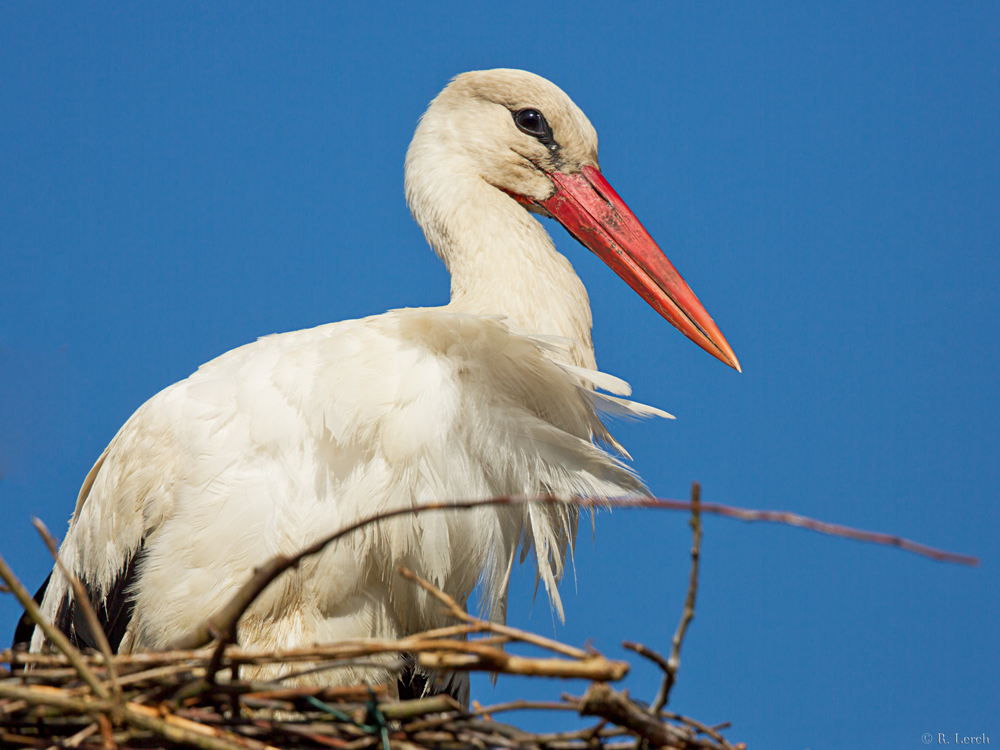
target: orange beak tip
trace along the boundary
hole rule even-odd
[[[599,257],[665,319],[705,351],[742,373],[741,367],[724,336],[692,291],[636,217],[595,166],[584,165],[579,173],[571,174],[553,172],[549,175],[556,189],[552,196],[537,203],[553,218],[563,225],[575,238]]]

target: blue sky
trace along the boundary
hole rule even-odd
[[[764,748],[922,747],[922,733],[1000,736],[998,360],[1000,205],[1000,7],[993,3],[552,3],[249,4],[191,3],[4,5],[0,14],[0,499],[4,522],[0,550],[32,587],[51,565],[29,522],[35,514],[61,534],[84,475],[118,428],[143,401],[213,357],[260,335],[448,299],[448,277],[407,212],[402,192],[403,158],[416,121],[432,97],[459,71],[503,66],[529,69],[558,83],[586,111],[600,134],[602,168],[714,316],[745,367],[739,376],[685,340],[556,224],[547,225],[590,289],[601,368],[631,381],[637,398],[677,414],[677,421],[615,425],[638,470],[659,497],[686,497],[690,481],[702,481],[704,500],[791,511],[904,536],[983,558],[978,570],[939,564],[900,552],[783,528],[706,519],[700,598],[670,707],[709,722],[732,721],[731,738]],[[618,656],[625,637],[667,651],[686,588],[689,536],[683,515],[618,512],[599,515],[595,536],[580,534],[574,578],[563,585],[567,624],[554,624],[544,600],[531,605],[532,572],[523,568],[512,583],[510,621]],[[484,702],[585,686],[477,680],[473,696]],[[653,697],[659,676],[638,663],[626,684],[635,696]],[[12,630],[18,608],[1,598],[0,631]]]

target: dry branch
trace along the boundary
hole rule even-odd
[[[578,661],[550,658],[530,658],[511,655],[497,649],[484,650],[480,653],[461,654],[424,651],[417,656],[421,666],[431,669],[488,671],[515,675],[608,681],[618,681],[626,675],[630,667],[626,662],[612,661],[600,656],[590,657]]]
[[[92,605],[88,594],[82,582],[64,564],[59,555],[59,544],[42,521],[37,517],[32,519],[34,525],[50,552],[56,564],[73,589],[76,605],[81,608],[88,625],[96,640],[99,648],[105,658],[114,696],[116,701],[121,702],[121,691],[112,657],[112,651],[104,630]]]
[[[72,645],[66,636],[53,625],[45,620],[42,616],[38,606],[28,591],[9,567],[4,559],[0,555],[0,576],[34,622],[39,625],[53,644],[64,654],[83,680],[89,685],[99,697],[106,699],[110,696],[105,687],[99,682],[79,651]]]
[[[686,747],[690,745],[689,736],[686,732],[661,721],[648,712],[643,710],[621,693],[614,690],[604,683],[593,683],[581,700],[580,713],[585,716],[597,716],[617,725],[627,728],[646,741],[654,748],[671,748]]]
[[[689,576],[689,585],[681,618],[672,640],[671,654],[667,661],[663,683],[650,709],[654,713],[658,713],[668,702],[670,692],[674,684],[680,663],[680,652],[687,629],[694,616],[697,591],[702,531],[700,513],[700,485],[696,482],[692,484],[690,526],[692,530],[691,566]]]
[[[219,667],[223,649],[235,639],[237,623],[242,615],[271,582],[305,558],[319,553],[330,544],[366,526],[399,516],[425,512],[466,510],[485,506],[533,503],[546,504],[572,504],[585,508],[605,508],[609,507],[693,511],[693,502],[648,498],[561,498],[549,495],[531,497],[509,496],[475,500],[427,503],[389,510],[358,521],[318,540],[294,555],[278,555],[256,570],[252,576],[220,611],[210,617],[192,633],[173,644],[173,649],[196,649],[217,640],[216,656],[210,668],[212,675]],[[751,522],[770,522],[806,528],[820,533],[899,548],[940,561],[978,566],[978,558],[940,550],[896,536],[862,530],[809,518],[788,512],[745,509],[716,503],[700,504],[700,512],[713,514]]]
[[[894,547],[938,561],[971,566],[979,566],[978,557],[938,549],[894,535],[863,530],[815,519],[790,512],[748,509],[717,503],[701,503],[699,512],[750,522],[766,522],[802,528],[826,535],[835,536],[878,545]],[[613,507],[638,508],[684,511],[691,512],[692,504],[684,501],[650,498],[611,503]],[[589,501],[584,507],[598,507],[600,503]]]
[[[470,615],[450,596],[414,573],[404,566],[397,566],[398,572],[404,577],[415,582],[444,604],[451,615],[466,623],[478,625],[479,629],[487,630],[501,636],[506,636],[514,640],[535,645],[575,659],[583,659],[591,655],[587,651],[563,644],[557,641],[505,625],[497,623],[483,621]]]

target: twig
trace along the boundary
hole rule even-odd
[[[203,660],[211,654],[208,650],[178,651],[145,652],[130,654],[115,654],[115,661],[120,666],[149,668],[161,665],[170,665],[182,660]],[[72,664],[63,653],[27,653],[15,652],[10,649],[0,650],[0,663],[35,665],[42,667],[60,667],[67,666]]]
[[[894,535],[868,531],[815,519],[790,512],[748,509],[717,503],[702,503],[700,509],[701,513],[721,516],[749,522],[760,522],[773,523],[803,528],[827,535],[836,536],[879,545],[894,547],[939,561],[978,567],[979,561],[978,557],[941,550]],[[640,498],[621,502],[610,502],[611,507],[628,507],[684,511],[691,511],[691,503],[684,501]],[[599,507],[600,503],[589,502],[583,507]]]
[[[606,719],[601,719],[595,725],[575,730],[569,730],[561,732],[554,732],[534,735],[533,739],[540,744],[550,746],[561,741],[584,740],[595,738],[621,737],[630,735],[628,730],[618,727],[611,729],[606,729],[608,723]]]
[[[31,664],[32,687],[19,684],[17,676],[0,682],[0,707],[10,710],[0,722],[0,745],[9,740],[39,747],[99,731],[106,744],[150,743],[149,731],[172,742],[191,744],[209,750],[262,750],[269,745],[307,742],[352,750],[379,745],[379,738],[363,727],[305,711],[307,718],[287,721],[251,720],[194,706],[212,706],[223,695],[257,710],[303,712],[305,696],[316,688],[289,688],[237,680],[212,687],[202,678],[182,702],[175,684],[209,672],[202,665],[214,654],[216,668],[244,664],[295,663],[352,662],[382,654],[406,652],[417,654],[421,664],[435,668],[487,670],[529,675],[615,679],[624,674],[625,664],[516,629],[476,619],[452,597],[409,571],[400,570],[434,596],[461,623],[396,640],[362,639],[278,652],[250,651],[227,645],[224,630],[233,639],[240,616],[265,586],[309,554],[368,523],[423,510],[455,510],[487,505],[564,502],[554,497],[537,498],[506,498],[412,507],[388,512],[354,524],[293,557],[276,558],[261,568],[218,615],[202,625],[203,634],[218,641],[214,649],[121,655],[81,654],[71,647],[62,654],[23,654],[0,650],[0,663]],[[465,712],[449,704],[380,703],[384,715],[398,707],[399,717],[421,716],[432,710],[444,713],[405,721],[388,741],[390,748],[475,746],[567,750],[631,748],[636,741],[619,742],[621,729],[599,727],[545,735],[532,735],[480,716],[493,712],[523,708],[557,708],[600,717],[637,736],[650,747],[738,749],[724,740],[717,729],[662,710],[676,677],[682,643],[695,610],[701,535],[700,513],[708,512],[744,520],[778,522],[906,549],[953,562],[976,563],[975,559],[934,550],[894,537],[855,530],[789,514],[701,503],[696,486],[690,502],[666,500],[576,500],[577,507],[655,508],[691,511],[694,536],[688,594],[668,659],[638,643],[624,646],[657,663],[666,673],[660,695],[649,711],[601,682],[594,683],[583,698],[565,697],[562,703],[517,702]],[[116,705],[99,693],[77,662],[105,689],[112,670],[118,668],[118,686],[133,685],[119,717],[124,724],[114,731],[106,717]],[[530,643],[567,658],[530,659],[507,654],[501,649],[509,640]],[[8,586],[58,647],[58,638],[50,634],[20,583]],[[166,693],[189,708],[172,713],[158,705]],[[347,701],[341,709],[358,722],[364,706]],[[94,693],[74,681],[78,673]],[[80,602],[90,600],[73,586]],[[135,687],[152,681],[155,690]],[[462,639],[477,632],[486,637]],[[0,570],[10,571],[0,557]]]
[[[484,715],[503,712],[532,709],[551,710],[566,710],[577,711],[579,707],[566,702],[546,701],[534,701],[523,699],[516,700],[482,707],[472,712],[472,715]]]
[[[585,508],[616,507],[692,511],[691,502],[645,498],[561,498],[549,495],[531,497],[506,496],[486,499],[428,503],[393,509],[362,519],[320,539],[293,555],[278,555],[255,570],[253,575],[220,611],[210,617],[191,633],[172,644],[173,649],[196,649],[219,639],[216,652],[221,660],[222,649],[234,640],[239,619],[265,588],[285,571],[298,565],[303,558],[319,553],[331,543],[368,525],[399,516],[423,512],[466,510],[485,506],[529,504],[572,504]],[[892,535],[865,531],[820,521],[788,512],[752,510],[714,503],[700,505],[701,512],[744,520],[779,523],[810,529],[821,533],[900,548],[938,560],[969,565],[978,565],[978,558],[939,550]]]
[[[451,711],[464,712],[464,707],[449,694],[440,694],[401,702],[379,704],[379,709],[385,718],[389,720],[402,720],[415,718],[434,713],[453,712]]]
[[[91,714],[110,710],[113,705],[111,701],[75,698],[66,696],[62,690],[46,689],[39,687],[29,687],[0,682],[0,697],[24,700],[33,705],[44,705],[79,714]]]
[[[64,653],[80,676],[101,699],[109,699],[109,694],[106,688],[96,677],[87,664],[80,651],[73,646],[64,634],[43,617],[37,604],[4,560],[0,554],[0,576],[9,587],[30,618],[38,625],[57,648]]]
[[[107,715],[103,713],[98,713],[96,717],[102,740],[102,745],[105,750],[117,750],[117,745],[114,738],[114,729],[110,720]]]
[[[584,659],[590,656],[589,652],[525,631],[501,624],[485,621],[468,614],[453,598],[429,582],[414,573],[403,565],[398,565],[397,570],[403,577],[415,582],[444,604],[451,614],[457,618],[469,624],[480,625],[484,629],[497,634],[507,636],[514,640],[535,645],[577,659]]]
[[[606,684],[597,682],[590,686],[583,697],[580,707],[580,715],[585,716],[598,716],[630,730],[655,748],[685,746],[689,743],[680,730],[663,722],[647,711],[641,709],[621,693],[615,691]]]
[[[672,640],[671,654],[667,661],[663,681],[650,709],[655,715],[667,704],[670,692],[675,682],[680,662],[681,647],[688,627],[694,617],[698,583],[698,577],[702,531],[700,515],[700,484],[693,482],[691,492],[691,516],[690,523],[693,538],[691,552],[691,564],[688,589],[681,618]]]
[[[484,717],[489,720],[493,713],[523,710],[555,710],[578,711],[578,705],[560,701],[531,701],[523,699],[486,706],[477,706],[471,711],[466,714],[471,717]],[[406,729],[411,732],[423,731],[430,728],[437,727],[452,721],[455,717],[452,714],[415,721],[406,725]]]
[[[122,699],[122,693],[114,663],[111,648],[102,625],[89,599],[89,595],[79,578],[68,569],[59,556],[59,544],[42,521],[35,516],[33,523],[52,555],[57,566],[70,584],[73,590],[76,603],[81,609],[88,624],[97,641],[98,647],[105,659],[115,701],[120,703]]]
[[[85,739],[98,731],[100,727],[99,723],[95,722],[85,727],[65,740],[62,744],[65,747],[78,747],[81,742]]]
[[[131,702],[126,704],[124,718],[128,723],[154,732],[173,742],[193,745],[204,750],[278,750],[271,745],[245,737],[240,736],[167,713],[161,713],[155,709]]]
[[[204,668],[187,663],[183,663],[151,668],[134,672],[118,679],[121,686],[126,686],[144,683],[152,683],[154,687],[162,689],[168,684],[167,678],[173,678],[174,684],[192,680],[196,681],[204,678],[206,670]]]
[[[612,661],[600,656],[591,656],[578,661],[552,658],[530,658],[511,655],[497,649],[490,649],[468,654],[424,651],[418,654],[418,662],[428,669],[477,670],[529,676],[543,676],[570,679],[585,679],[604,682],[621,680],[627,673],[630,667],[626,662]]]
[[[698,732],[707,735],[728,750],[733,747],[718,730],[726,728],[731,724],[729,722],[713,727],[704,724],[690,717],[673,712],[661,710],[659,714],[663,717],[686,724],[694,729]]]
[[[29,706],[28,701],[21,699],[12,700],[6,697],[0,705],[0,718],[7,714],[18,712]]]
[[[443,604],[453,617],[467,623],[477,622],[478,618],[469,615],[463,607],[456,602],[454,598],[430,582],[416,574],[404,565],[397,565],[397,572],[403,577],[418,584],[422,588]]]
[[[629,641],[622,641],[622,647],[632,651],[652,661],[656,664],[665,672],[670,669],[668,660],[656,651],[649,648],[643,644]]]

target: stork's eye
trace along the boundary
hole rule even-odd
[[[544,144],[549,144],[553,141],[553,136],[551,128],[542,113],[535,109],[530,108],[517,111],[513,115],[515,123],[522,132],[537,138]]]

